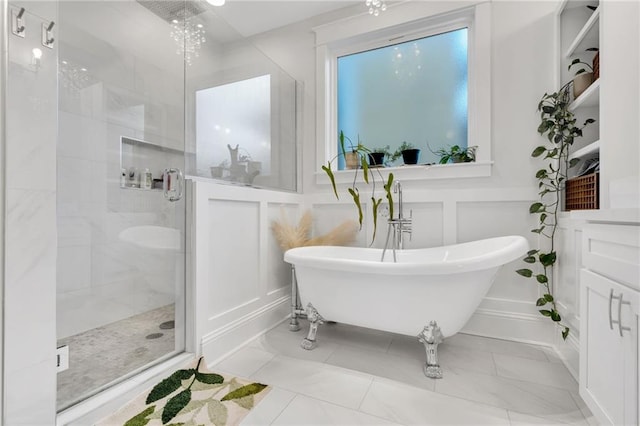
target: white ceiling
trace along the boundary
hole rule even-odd
[[[242,36],[247,37],[297,22],[305,20],[314,16],[362,3],[363,12],[366,10],[363,0],[281,0],[277,1],[267,0],[228,0],[223,7],[213,7],[214,13],[219,16],[238,32]]]

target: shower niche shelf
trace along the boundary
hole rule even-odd
[[[126,171],[133,167],[141,174],[146,168],[151,172],[153,179],[161,179],[163,175],[164,170],[170,168],[177,168],[181,169],[184,165],[184,151],[143,140],[124,136],[120,136],[120,167]],[[147,189],[131,186],[126,181],[124,186],[119,186],[123,189],[147,192],[161,192],[162,188],[155,188]]]

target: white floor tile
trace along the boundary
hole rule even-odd
[[[512,411],[509,411],[509,417],[511,422],[511,426],[529,426],[534,425],[557,426],[565,426],[569,425],[580,426],[586,426],[583,420],[578,419],[576,422],[567,423],[559,422],[555,422],[545,418],[530,415],[516,412]]]
[[[446,342],[438,346],[438,355],[440,365],[444,367],[459,368],[484,374],[492,375],[496,375],[496,367],[492,353],[483,351],[473,350],[460,346],[448,345]]]
[[[232,375],[244,377],[249,377],[261,368],[275,356],[274,354],[263,350],[257,347],[247,346],[234,353],[222,361],[212,366],[211,369],[228,373]]]
[[[462,346],[471,349],[520,357],[543,361],[548,360],[543,351],[540,347],[532,345],[504,340],[484,337],[461,333],[459,333],[446,339],[445,341],[447,345],[456,346]]]
[[[418,341],[417,337],[414,337],[394,334],[387,352],[388,354],[413,358],[418,360],[422,360],[426,357],[425,352],[424,345]]]
[[[307,425],[361,425],[365,426],[382,425],[394,425],[392,422],[354,410],[345,408],[340,406],[300,395],[293,400],[276,420],[271,425],[293,425],[298,426],[302,424]]]
[[[555,363],[551,363],[547,361],[539,361],[512,356],[499,354],[494,354],[495,361],[498,375],[502,377],[525,381],[533,383],[565,389],[571,391],[577,391],[578,387],[576,381],[563,364]]]
[[[318,332],[317,339],[319,343],[325,339],[338,344],[361,347],[367,349],[386,352],[390,345],[393,338],[394,334],[360,327],[337,323],[327,323],[319,327]]]
[[[435,386],[435,380],[425,377],[422,369],[424,362],[410,357],[403,357],[366,349],[361,347],[344,345],[338,348],[329,358],[325,363],[386,378],[413,385],[422,388],[433,391]]]
[[[412,424],[429,425],[509,425],[509,418],[506,410],[475,403],[458,399],[394,382],[375,379],[361,406],[361,411],[396,422],[408,425]]]
[[[436,382],[436,392],[505,409],[532,415],[541,416],[551,420],[566,423],[583,419],[583,415],[568,391],[558,388],[521,381],[476,373],[461,369],[444,368],[444,377]]]
[[[270,425],[285,409],[289,405],[296,395],[295,393],[274,387],[263,400],[258,403],[240,423],[241,426],[253,426]]]
[[[307,331],[292,332],[278,328],[268,333],[261,337],[255,342],[255,346],[257,346],[268,352],[309,361],[324,362],[336,349],[339,345],[329,339],[321,339],[317,341],[318,343],[317,347],[312,350],[305,350],[300,345],[303,339],[307,336]]]
[[[349,408],[357,408],[365,394],[372,380],[370,375],[315,362],[305,361],[278,355],[251,377],[254,380],[269,384]]]

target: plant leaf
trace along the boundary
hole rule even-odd
[[[162,423],[165,424],[174,418],[183,408],[187,406],[191,399],[191,389],[186,389],[169,399],[166,404],[163,410],[162,417]]]
[[[356,188],[348,188],[348,192],[352,195],[353,201],[356,206],[358,210],[359,222],[360,229],[362,229],[363,215],[362,209],[360,201],[358,189]]]
[[[329,161],[327,166],[322,165],[322,169],[328,176],[332,185],[333,190],[337,200],[338,199],[339,199],[336,186],[335,179],[334,175],[331,169],[331,165]]]
[[[548,282],[548,279],[546,275],[542,274],[538,274],[537,276],[536,274],[536,278],[539,283],[543,284]]]
[[[580,159],[578,158],[574,158],[570,160],[569,164],[569,168],[571,168],[578,164],[580,161]]]
[[[224,377],[220,375],[213,373],[202,373],[196,372],[195,379],[198,381],[202,383],[211,384],[219,384],[224,382]]]
[[[520,269],[515,272],[522,276],[527,277],[527,278],[532,277],[533,272],[529,269]]]
[[[208,415],[212,425],[226,425],[228,418],[228,410],[226,406],[219,401],[213,399],[209,399],[207,409]]]
[[[245,397],[249,395],[253,395],[259,393],[268,386],[260,383],[251,383],[235,390],[230,392],[220,400],[223,401],[231,400]]]
[[[533,256],[528,256],[523,259],[525,263],[534,263],[536,262],[536,258]]]
[[[536,306],[538,306],[538,307],[546,305],[548,302],[544,299],[546,298],[538,298],[536,302]]]
[[[536,202],[531,205],[528,212],[532,214],[544,211],[545,208],[543,204],[539,202]]]
[[[527,253],[527,255],[531,256],[538,253],[540,251],[536,249],[532,249],[534,250],[529,250]]]
[[[145,426],[152,420],[146,417],[153,413],[155,409],[154,405],[148,407],[144,410],[127,421],[123,426]]]
[[[553,296],[550,294],[544,294],[543,296],[544,300],[546,300],[548,302],[553,302],[554,300]]]
[[[373,197],[370,199],[372,200],[373,220],[373,236],[371,241],[371,245],[374,243],[376,235],[377,228],[378,208],[382,201],[382,197],[377,200]]]
[[[185,380],[191,377],[195,372],[194,368],[187,370],[177,370],[170,376],[159,383],[151,390],[146,399],[146,403],[147,405],[163,398],[169,395],[179,388],[180,388],[182,380]]]
[[[551,317],[551,311],[549,310],[539,310],[539,311],[543,316],[547,317]]]
[[[533,151],[531,155],[533,157],[539,157],[540,155],[546,151],[546,147],[542,146],[537,146]]]
[[[546,267],[552,266],[555,262],[556,260],[556,255],[555,251],[550,253],[542,253],[539,255],[539,259],[542,265]]]
[[[345,146],[344,141],[345,137],[343,131],[340,131],[339,138],[340,147],[342,152],[342,155],[345,156],[346,154]]]
[[[366,156],[363,155],[360,157],[361,161],[361,166],[363,170],[363,178],[365,182],[365,183],[369,184],[369,165]]]
[[[566,340],[569,334],[570,330],[568,327],[565,327],[563,331],[562,332],[562,336],[563,340]]]
[[[561,321],[561,317],[559,313],[554,309],[552,310],[551,311],[551,319],[555,322],[559,322]]]
[[[387,184],[384,187],[386,193],[386,197],[388,202],[389,208],[389,219],[393,219],[394,217],[394,206],[392,192],[392,186],[394,177],[393,173],[389,173],[388,178]]]

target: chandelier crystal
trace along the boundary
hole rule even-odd
[[[195,58],[199,57],[201,46],[206,42],[204,26],[200,23],[195,23],[189,20],[172,19],[171,26],[170,36],[175,41],[178,46],[176,53],[179,54],[184,54],[184,61],[190,66]]]
[[[385,0],[365,0],[365,4],[369,9],[369,14],[376,16],[378,16],[379,15],[381,11],[385,11],[387,8],[387,4],[386,6]]]

